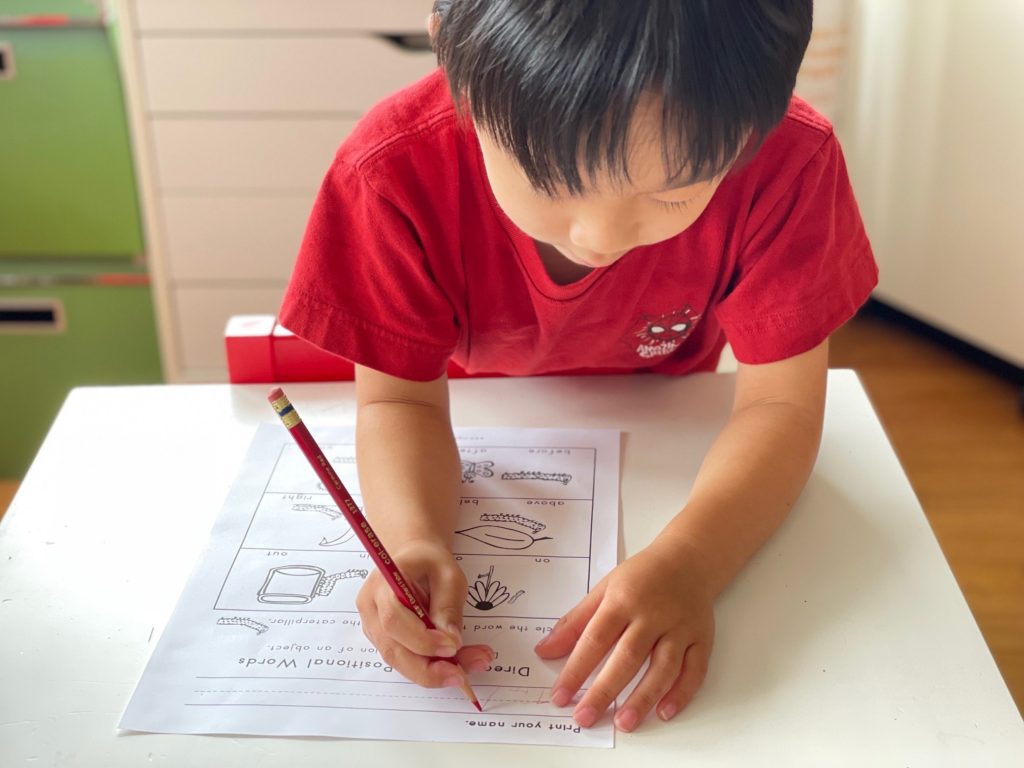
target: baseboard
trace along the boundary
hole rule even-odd
[[[870,298],[858,315],[879,318],[900,326],[933,341],[968,361],[1000,376],[1019,386],[1024,386],[1024,369],[1000,357],[967,342],[960,338],[939,329],[915,317],[876,299]]]

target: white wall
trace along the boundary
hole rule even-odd
[[[850,15],[850,50],[839,131],[868,230],[882,271],[878,298],[1019,365],[1024,365],[1024,139],[1024,3],[1020,0],[857,0]]]

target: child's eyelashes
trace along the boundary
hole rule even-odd
[[[691,200],[671,201],[655,200],[654,201],[660,205],[671,210],[684,210],[690,207],[691,203]]]

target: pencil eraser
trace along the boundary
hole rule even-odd
[[[268,399],[271,403],[285,396],[281,387],[274,387],[270,392],[268,396]]]

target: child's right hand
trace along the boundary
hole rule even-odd
[[[482,671],[494,660],[494,651],[487,645],[462,646],[462,609],[467,593],[466,579],[451,553],[441,542],[416,540],[390,552],[402,573],[418,590],[437,629],[429,630],[414,613],[402,604],[376,569],[368,576],[356,599],[364,634],[377,648],[383,660],[408,679],[425,687],[459,687],[465,682],[465,673]]]

